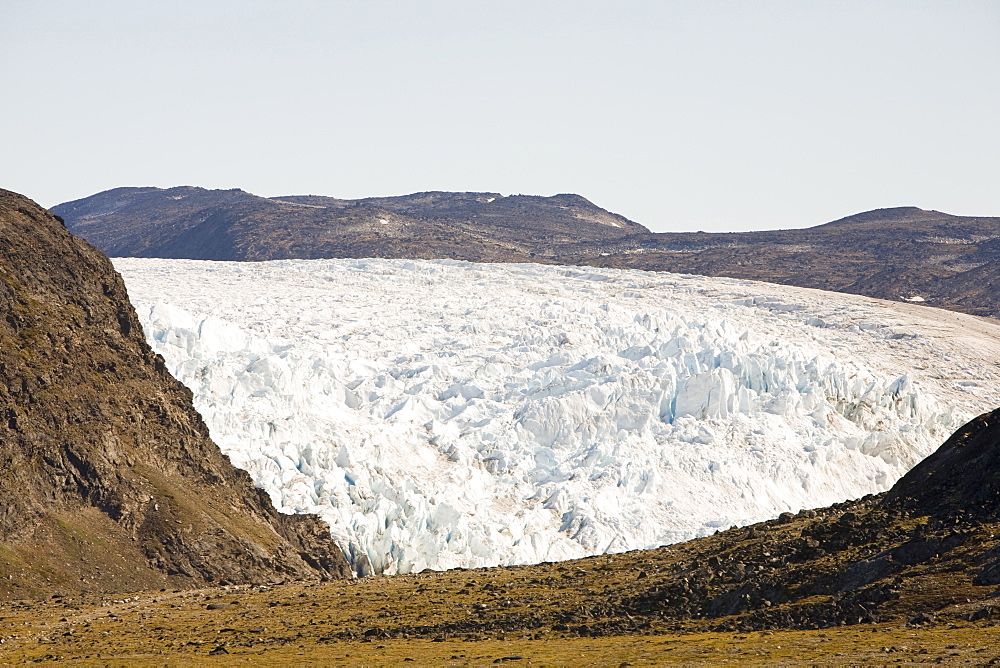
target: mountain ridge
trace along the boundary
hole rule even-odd
[[[527,260],[536,247],[586,239],[617,238],[633,231],[648,232],[644,227],[598,207],[578,195],[564,194],[551,197],[432,191],[401,196],[347,200],[311,195],[290,195],[264,199],[241,190],[210,190],[189,186],[170,188],[119,188],[52,208],[54,212],[66,219],[71,230],[92,241],[110,255],[229,260],[254,260],[335,257],[363,257],[385,253],[399,257],[424,254],[484,261]]]
[[[437,191],[351,200],[315,195],[287,195],[265,199],[238,189],[211,191],[191,186],[169,188],[118,188],[53,207],[74,231],[114,256],[234,260],[357,258],[453,259],[482,262],[530,262],[654,270],[756,280],[908,301],[984,316],[1000,316],[1000,217],[959,216],[907,206],[877,209],[808,228],[726,233],[684,232],[653,233],[641,225],[599,207],[580,195],[562,194],[549,197]]]
[[[958,218],[955,216],[932,210],[926,210],[913,206],[900,206],[875,209],[850,215],[815,227],[825,227],[842,226],[850,224],[861,224],[873,222],[893,221],[897,222],[908,221],[933,220],[943,218]]]
[[[811,228],[731,233],[663,233],[631,236],[615,241],[610,248],[598,253],[582,244],[577,249],[567,249],[562,258],[572,264],[665,271],[754,280],[863,295],[896,301],[910,301],[982,316],[1000,317],[1000,291],[996,290],[1000,273],[1000,217],[964,217],[906,206],[864,212]]]

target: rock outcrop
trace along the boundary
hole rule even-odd
[[[77,590],[108,591],[215,583],[241,583],[348,576],[348,564],[318,517],[280,515],[244,471],[236,469],[210,439],[207,428],[192,406],[190,391],[169,375],[161,358],[149,349],[122,282],[105,255],[69,232],[58,218],[22,196],[0,189],[0,415],[0,597],[22,597]]]
[[[899,508],[913,515],[933,517],[940,521],[959,519],[978,523],[1000,522],[1000,408],[976,418],[957,431],[935,452],[912,469],[888,492],[884,503],[886,507]]]

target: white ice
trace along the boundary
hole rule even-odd
[[[884,490],[970,416],[999,405],[1000,324],[918,306],[753,282],[637,271],[441,261],[333,260],[232,263],[173,260],[117,259],[150,343],[193,394],[217,444],[288,512],[315,512],[325,518],[359,574],[537,562],[661,545],[794,511]]]

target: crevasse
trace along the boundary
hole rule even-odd
[[[337,260],[236,263],[117,259],[152,346],[191,390],[217,444],[288,512],[315,512],[325,518],[359,574],[536,562],[661,545],[792,511],[884,490],[991,397],[956,395],[953,385],[911,372],[905,356],[934,355],[934,339],[882,321],[855,296],[785,297],[778,286],[665,274],[527,265],[482,265],[444,261]]]

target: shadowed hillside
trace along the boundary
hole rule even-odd
[[[0,371],[0,598],[38,596],[51,592],[114,591],[208,584],[327,578],[348,575],[347,563],[318,518],[281,516],[245,472],[235,469],[209,438],[207,429],[191,404],[191,393],[166,372],[162,359],[149,349],[119,276],[104,254],[69,233],[54,216],[22,196],[0,189]]]

